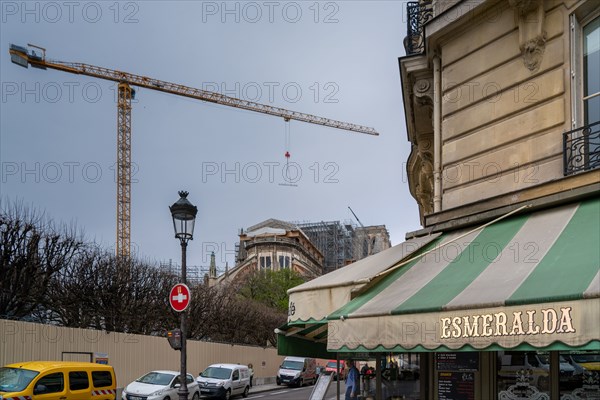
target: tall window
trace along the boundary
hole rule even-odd
[[[583,95],[584,117],[584,124],[587,125],[595,122],[600,121],[600,17],[597,17],[583,27]]]
[[[290,257],[288,256],[280,255],[279,258],[279,265],[280,269],[289,269],[290,267]]]
[[[597,17],[583,27],[583,104],[584,124],[587,126],[600,121],[600,17]],[[589,127],[586,133],[587,143],[586,165],[591,169],[596,168],[600,165],[600,123]]]
[[[260,259],[260,268],[263,270],[267,269],[271,269],[271,257],[269,256],[261,256]]]
[[[600,168],[600,16],[597,9],[591,15],[588,9],[570,15],[571,37],[571,112],[572,118],[570,131],[564,133],[564,147],[565,175]]]

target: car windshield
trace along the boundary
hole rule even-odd
[[[172,380],[176,375],[172,374],[156,372],[151,372],[147,374],[136,380],[136,382],[144,383],[148,384],[165,386],[169,385]]]
[[[222,379],[229,379],[231,375],[232,370],[227,368],[219,367],[208,367],[207,369],[200,374],[200,376],[205,378]]]
[[[304,364],[302,361],[298,361],[284,360],[284,361],[281,367],[285,369],[300,370],[302,370],[304,366]]]
[[[24,369],[18,368],[14,368],[2,367],[0,370],[0,392],[18,392],[24,390],[29,384],[40,372]]]
[[[326,365],[326,367],[331,368],[335,368],[333,369],[337,368],[337,363],[334,361],[330,362],[329,361]],[[340,369],[343,369],[343,365],[340,364]]]

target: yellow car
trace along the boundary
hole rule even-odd
[[[0,400],[16,399],[29,400],[116,400],[116,381],[114,371],[111,366],[86,362],[40,361],[25,362],[10,364],[0,368]]]

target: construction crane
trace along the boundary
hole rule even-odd
[[[117,256],[130,257],[131,165],[131,100],[135,97],[135,92],[132,86],[136,86],[204,101],[271,115],[281,117],[286,121],[295,120],[360,133],[372,135],[378,135],[377,131],[372,128],[285,109],[223,95],[218,93],[190,87],[130,73],[82,63],[66,62],[46,59],[46,49],[29,43],[28,48],[11,44],[9,50],[12,62],[26,68],[30,65],[34,68],[43,69],[53,69],[75,74],[85,75],[118,83],[117,130],[117,229],[116,252]]]
[[[365,245],[364,240],[362,244],[363,250],[363,254],[364,256],[368,256],[372,255],[375,239],[374,237],[371,241],[366,244],[367,248],[365,252]],[[354,212],[350,206],[348,206],[348,208],[363,230],[362,233],[368,237],[368,233],[365,227]]]
[[[349,205],[348,208],[355,218],[359,224],[363,229],[365,229],[364,225],[362,223],[354,212]]]

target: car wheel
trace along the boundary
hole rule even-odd
[[[244,398],[248,397],[249,392],[249,388],[250,387],[246,386],[242,395]]]
[[[281,382],[279,378],[277,376],[276,381],[276,383],[278,386],[281,385]]]
[[[193,396],[192,400],[199,400],[199,393],[197,392],[195,392]]]
[[[228,389],[225,393],[224,397],[222,398],[225,400],[230,400],[231,398],[231,390]]]

